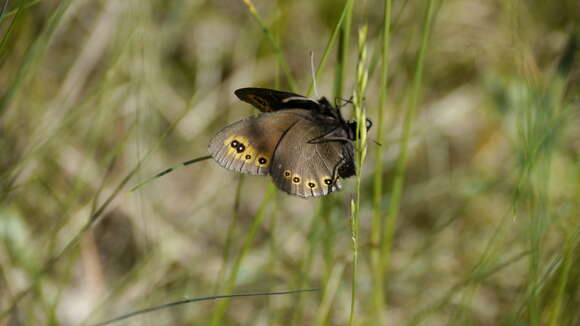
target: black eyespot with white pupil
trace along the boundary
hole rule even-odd
[[[291,172],[289,171],[285,171],[284,174],[285,177],[289,177],[291,174]]]
[[[325,179],[324,182],[326,185],[332,185],[332,180],[330,179]]]
[[[250,156],[249,154],[245,156],[245,159],[249,160],[250,158],[251,160],[251,154]]]
[[[293,180],[294,183],[299,183],[300,182],[300,178],[298,177],[294,177]]]
[[[231,147],[233,148],[237,148],[240,143],[236,140],[233,140],[231,143]]]
[[[245,148],[246,147],[242,144],[239,144],[239,145],[236,149],[237,152],[240,153],[244,152]]]
[[[262,164],[263,165],[267,163],[267,159],[266,158],[260,157],[258,160],[259,164]]]
[[[308,185],[310,188],[315,188],[316,186],[316,184],[312,182],[309,182]]]

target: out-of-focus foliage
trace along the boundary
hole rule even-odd
[[[216,314],[217,301],[189,304],[129,319],[126,324],[206,325],[214,318],[221,325],[278,325],[347,324],[349,315],[352,253],[349,206],[355,182],[347,179],[343,190],[324,199],[303,200],[278,192],[265,204],[269,177],[241,177],[208,160],[174,172],[131,193],[129,187],[175,163],[206,155],[208,139],[223,127],[256,111],[234,97],[233,90],[250,86],[289,89],[288,79],[279,63],[282,57],[296,83],[295,92],[305,94],[312,80],[310,52],[317,65],[343,10],[344,1],[254,1],[255,10],[282,51],[278,54],[242,0],[15,1],[7,1],[0,24],[0,325],[72,325],[96,323],[137,309],[193,297],[226,293],[234,270],[233,293],[315,288],[321,291],[299,295],[237,298],[222,306],[223,318]],[[580,53],[580,4],[573,0],[549,1],[437,0],[425,61],[422,86],[412,130],[400,211],[388,269],[384,275],[385,304],[379,314],[389,325],[578,325],[580,300]],[[375,325],[371,299],[375,290],[368,255],[377,245],[370,243],[374,165],[383,164],[383,217],[388,214],[393,173],[399,152],[402,118],[409,105],[427,1],[393,1],[383,156],[375,157],[374,129],[369,130],[369,152],[362,176],[356,325]],[[366,115],[377,123],[383,13],[383,1],[354,1],[350,39],[345,64],[336,63],[337,42],[317,81],[318,93],[333,99],[336,67],[344,69],[342,97],[348,98],[356,87],[357,31],[366,23],[369,75],[366,96]],[[253,224],[257,212],[261,212],[259,224]],[[342,108],[350,116],[350,106]]]

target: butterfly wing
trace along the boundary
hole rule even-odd
[[[345,172],[350,170],[349,166],[354,166],[353,158],[354,154],[352,143],[340,141],[324,141],[313,143],[309,143],[312,139],[316,139],[325,135],[329,128],[334,128],[338,126],[326,126],[309,119],[301,119],[291,128],[287,132],[281,140],[274,154],[273,162],[270,173],[276,186],[287,193],[306,198],[323,196],[340,189],[339,177]]]
[[[317,109],[321,104],[317,101],[294,93],[262,88],[242,88],[236,90],[234,93],[239,99],[252,105],[263,112],[271,112],[286,109],[304,109],[308,110]]]
[[[219,165],[225,168],[243,173],[254,175],[265,175],[269,174],[274,153],[284,135],[299,122],[307,111],[301,110],[292,110],[288,111],[281,111],[256,115],[236,122],[226,127],[220,131],[210,140],[208,148],[210,154]]]

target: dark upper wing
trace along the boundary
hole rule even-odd
[[[275,90],[262,88],[242,88],[236,90],[234,93],[239,99],[252,105],[263,112],[269,112],[287,109],[301,109],[312,110],[320,107],[320,103],[317,101],[294,93]]]

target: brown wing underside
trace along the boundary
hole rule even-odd
[[[226,127],[220,131],[210,140],[208,148],[210,154],[221,167],[243,173],[254,175],[268,175],[270,171],[272,159],[276,148],[284,134],[294,126],[298,121],[303,120],[301,114],[308,113],[303,110],[292,110],[292,112],[287,112],[281,111],[256,115],[234,123]]]
[[[294,127],[290,129],[282,139],[275,153],[270,173],[275,184],[283,191],[302,197],[316,197],[323,196],[340,188],[338,177],[338,170],[345,160],[343,156],[345,143],[336,141],[313,143],[309,143],[310,140],[315,139],[323,135],[323,129],[310,120],[300,120]]]
[[[238,172],[255,175],[271,175],[276,186],[285,192],[302,197],[319,197],[340,189],[339,176],[339,169],[349,160],[348,153],[350,144],[336,141],[309,143],[308,141],[322,137],[326,131],[311,118],[311,112],[299,109],[293,109],[261,114],[234,123],[219,131],[210,141],[208,149],[211,155],[220,166]]]

